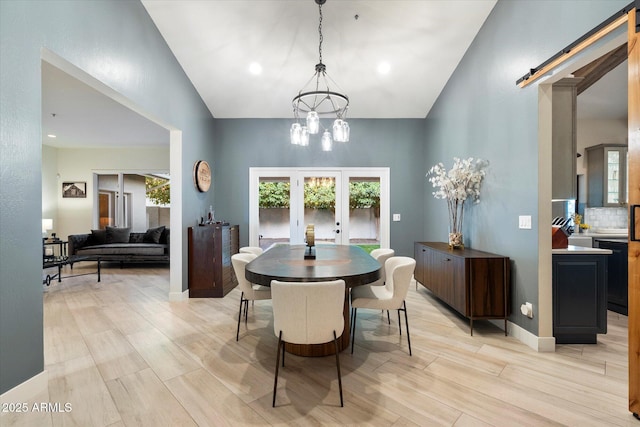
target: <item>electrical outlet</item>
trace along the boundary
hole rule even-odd
[[[532,227],[532,217],[529,215],[522,215],[520,216],[519,217],[519,229],[531,229]]]
[[[525,303],[521,305],[521,313],[529,318],[533,318],[533,310],[532,303],[526,302]]]
[[[401,214],[396,214],[398,213],[394,214],[393,215],[393,221],[396,221],[397,222],[401,220]]]

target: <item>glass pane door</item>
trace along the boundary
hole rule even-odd
[[[349,179],[349,219],[348,240],[349,244],[354,244],[362,246],[368,249],[380,248],[380,176],[365,177],[351,176]]]
[[[297,199],[298,207],[300,212],[297,230],[297,243],[304,243],[304,232],[307,225],[314,224],[315,240],[316,245],[329,243],[342,244],[341,223],[340,217],[341,211],[341,187],[340,172],[332,171],[302,171],[298,181],[298,195],[302,196]]]
[[[290,207],[291,193],[291,184],[289,176],[259,176],[258,226],[257,230],[258,236],[258,245],[265,250],[271,246],[278,243],[284,243],[289,244],[291,239],[291,211]]]
[[[304,233],[308,224],[314,224],[316,244],[355,244],[364,246],[367,251],[377,247],[390,247],[389,218],[390,202],[389,168],[342,168],[326,169],[304,168],[250,168],[249,191],[249,245],[268,249],[272,244],[285,243],[298,245],[305,243]]]

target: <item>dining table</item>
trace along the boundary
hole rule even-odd
[[[344,330],[338,341],[338,350],[342,351],[349,346],[350,338],[350,306],[349,291],[352,287],[364,285],[377,281],[380,277],[381,265],[361,247],[353,245],[345,245],[323,244],[315,246],[315,259],[305,259],[306,245],[287,245],[283,244],[274,246],[247,264],[245,270],[245,277],[249,282],[264,286],[270,286],[272,280],[276,280],[288,282],[308,282],[329,281],[341,279],[345,281],[344,318]],[[286,343],[285,348],[287,352],[301,356],[322,356],[334,354],[334,343],[330,342],[325,344],[313,344],[307,345]]]

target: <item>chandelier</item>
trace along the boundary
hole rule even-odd
[[[349,125],[345,119],[350,99],[344,94],[337,91],[338,85],[328,76],[325,65],[322,61],[322,44],[323,40],[322,29],[322,6],[327,0],[315,0],[319,7],[319,62],[315,66],[315,73],[292,100],[293,109],[295,120],[290,129],[291,144],[305,146],[309,146],[309,135],[319,134],[322,126],[323,131],[321,139],[322,151],[332,151],[333,141],[340,142],[349,142]],[[325,128],[320,121],[320,117],[335,117],[331,130]],[[301,117],[307,119],[303,123]]]

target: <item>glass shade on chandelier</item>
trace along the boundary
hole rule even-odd
[[[315,0],[319,7],[320,24],[318,28],[319,34],[319,62],[315,66],[315,73],[292,100],[293,111],[296,122],[292,124],[290,131],[291,144],[305,146],[309,144],[309,135],[319,134],[322,128],[321,144],[323,151],[332,151],[333,141],[340,142],[349,142],[350,127],[345,119],[349,103],[349,98],[335,88],[339,86],[327,75],[326,66],[322,62],[322,6],[327,0]],[[332,127],[328,128],[322,125],[321,118],[325,119],[334,120]]]
[[[320,124],[318,113],[315,111],[310,111],[307,115],[306,119],[307,127],[309,134],[316,134],[319,132],[319,128]]]
[[[307,126],[302,126],[298,123],[294,123],[291,127],[290,132],[291,144],[296,145],[305,146],[309,146],[309,132]]]
[[[347,122],[341,119],[336,119],[333,124],[333,140],[337,142],[349,142],[349,136],[350,130],[349,126]]]
[[[331,151],[333,143],[331,135],[328,130],[325,130],[322,136],[321,141],[322,150],[325,151]]]

